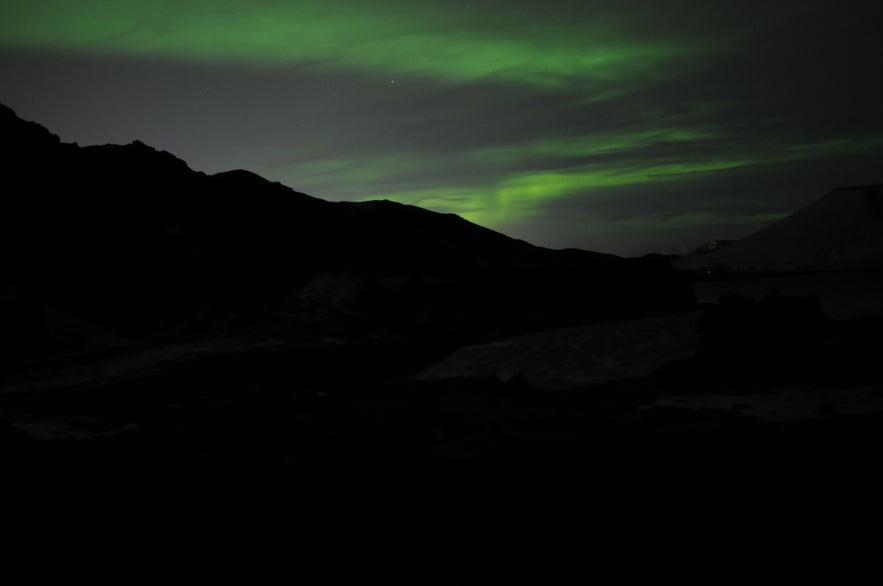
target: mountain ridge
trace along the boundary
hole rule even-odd
[[[687,270],[705,270],[721,266],[740,272],[771,271],[809,271],[872,268],[883,266],[883,184],[835,188],[786,217],[732,244],[705,254],[693,254],[676,261],[675,266]]]
[[[274,314],[298,315],[298,328],[311,321],[310,331],[413,336],[474,341],[502,334],[681,310],[696,302],[688,282],[660,259],[626,259],[584,251],[542,249],[452,216],[392,202],[326,202],[241,169],[210,175],[190,169],[185,161],[136,140],[127,145],[80,146],[64,142],[37,123],[23,121],[6,107],[0,110],[1,151],[9,193],[0,206],[0,259],[7,268],[2,291],[8,314],[30,306],[33,317],[6,332],[3,345],[12,355],[22,354],[20,339],[32,338],[27,355],[53,354],[55,347],[89,347],[89,335],[81,329],[66,330],[52,315],[70,316],[68,323],[87,323],[126,339],[142,340],[180,329],[197,320],[228,323],[269,319]],[[349,293],[343,297],[326,287],[346,282]]]

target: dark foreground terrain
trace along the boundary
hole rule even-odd
[[[824,480],[871,473],[883,440],[883,373],[879,365],[882,313],[877,312],[882,272],[805,274],[793,280],[692,282],[661,257],[626,259],[580,251],[551,251],[513,240],[455,218],[387,202],[332,205],[242,171],[207,176],[142,144],[79,148],[3,110],[3,154],[10,188],[4,200],[0,348],[0,457],[9,482],[37,478],[61,487],[96,478],[181,483],[206,480],[214,486],[303,486],[333,477],[368,483],[426,474],[520,472],[567,472],[596,483],[644,487],[713,477],[725,482],[800,476]]]
[[[878,364],[881,317],[832,322],[817,307],[796,297],[755,302],[731,295],[699,316],[698,350],[693,357],[668,363],[647,376],[626,377],[594,385],[554,390],[534,387],[518,372],[504,383],[494,377],[423,380],[412,376],[445,355],[446,349],[382,342],[329,342],[307,345],[278,339],[262,346],[223,350],[167,361],[150,369],[102,381],[5,394],[0,398],[6,466],[25,473],[69,478],[94,473],[151,478],[240,480],[302,483],[340,475],[381,479],[387,476],[463,471],[544,470],[566,471],[602,480],[663,481],[671,475],[759,475],[819,474],[819,482],[833,474],[871,473],[883,440],[883,376]]]

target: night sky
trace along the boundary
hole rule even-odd
[[[141,141],[181,157],[194,169],[211,173],[240,167],[327,200],[389,199],[447,212],[542,246],[582,248],[625,255],[690,250],[708,240],[742,237],[839,186],[883,182],[883,1],[585,0],[363,0],[0,0],[0,100],[21,115],[80,145]]]

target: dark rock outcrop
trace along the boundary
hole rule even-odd
[[[705,311],[697,325],[699,339],[697,359],[708,367],[717,379],[743,380],[747,377],[761,379],[784,373],[793,378],[795,372],[811,376],[815,373],[814,366],[828,357],[832,323],[820,306],[818,298],[812,295],[802,296],[783,295],[774,290],[760,301],[734,293],[723,294],[717,304]]]

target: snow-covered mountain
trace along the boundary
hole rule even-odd
[[[779,271],[834,270],[883,266],[883,185],[849,187],[836,189],[789,216],[735,243],[704,254],[691,254],[675,262],[677,269],[698,270],[724,266],[736,271]]]

